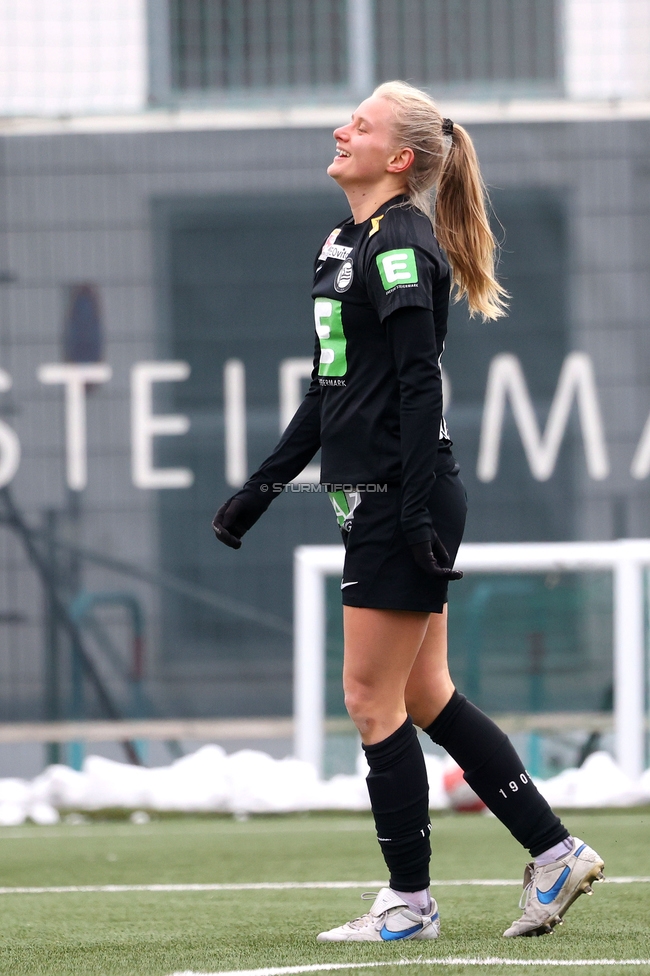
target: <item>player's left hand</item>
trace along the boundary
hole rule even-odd
[[[450,561],[447,550],[434,531],[432,540],[419,543],[410,546],[413,557],[418,566],[428,574],[451,581],[463,579],[463,572],[452,568],[448,565]]]

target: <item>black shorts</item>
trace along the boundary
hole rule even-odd
[[[342,529],[346,550],[343,578],[341,584],[343,605],[358,607],[442,613],[447,599],[448,581],[427,575],[415,562],[401,528],[401,488],[389,486],[386,492],[362,492],[348,523],[349,531]],[[434,528],[448,552],[453,565],[463,534],[467,510],[466,493],[459,475],[459,466],[456,462],[447,473],[437,474],[428,503]]]

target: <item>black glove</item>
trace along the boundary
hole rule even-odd
[[[234,550],[241,548],[241,538],[255,523],[267,509],[270,502],[274,496],[268,491],[264,495],[255,490],[245,489],[226,501],[220,508],[213,519],[212,526],[218,540]]]
[[[414,544],[410,546],[413,557],[418,566],[429,575],[441,578],[445,578],[450,581],[463,579],[463,572],[449,567],[449,556],[446,549],[435,532],[432,531],[432,540]]]

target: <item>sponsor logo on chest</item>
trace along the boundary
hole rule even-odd
[[[323,261],[329,258],[343,261],[347,259],[354,248],[334,243],[341,232],[341,228],[337,228],[331,232],[324,244],[318,260]]]

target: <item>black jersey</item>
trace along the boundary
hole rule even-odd
[[[286,482],[297,476],[321,446],[321,481],[327,484],[403,486],[402,525],[411,544],[430,536],[430,522],[425,503],[433,482],[438,444],[450,445],[442,415],[440,360],[446,334],[451,273],[427,218],[402,195],[383,204],[370,219],[356,225],[351,217],[339,224],[325,240],[316,257],[313,292],[316,337],[313,373],[309,391],[274,452],[250,480],[249,484]]]

